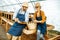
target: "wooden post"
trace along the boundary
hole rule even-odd
[[[8,16],[8,22],[9,20],[9,14],[7,14]]]
[[[12,16],[14,15],[11,15],[11,22],[12,20]]]
[[[7,19],[7,15],[6,13],[6,17]]]
[[[5,12],[4,15],[3,17],[5,17]]]
[[[2,17],[1,19],[1,26],[2,24]]]
[[[6,21],[6,33],[8,30],[8,23]]]

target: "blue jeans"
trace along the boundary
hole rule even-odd
[[[37,30],[37,40],[40,40],[41,37],[43,40],[45,40],[43,35],[40,30]]]

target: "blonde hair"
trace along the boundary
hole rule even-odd
[[[36,2],[35,5],[35,7],[40,7],[40,3],[38,2]]]
[[[23,2],[22,6],[24,6],[28,7],[28,2]]]

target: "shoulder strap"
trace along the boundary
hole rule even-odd
[[[18,17],[18,14],[21,9],[19,9],[17,13],[17,16],[15,17]]]
[[[17,13],[20,13],[18,12],[22,9],[19,9]]]

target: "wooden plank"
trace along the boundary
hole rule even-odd
[[[12,25],[14,24],[5,18],[3,17],[0,18],[9,24]]]
[[[54,37],[49,39],[50,40],[54,40],[58,37],[60,37],[60,35],[58,35]]]
[[[13,14],[13,13],[8,12],[4,12],[4,14],[14,15]]]

